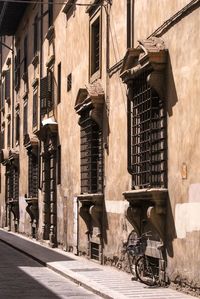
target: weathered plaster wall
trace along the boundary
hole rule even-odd
[[[168,180],[169,200],[170,202],[168,211],[167,226],[168,241],[172,239],[172,244],[168,246],[168,269],[171,280],[179,276],[194,285],[195,281],[199,281],[199,276],[200,256],[198,251],[200,227],[199,214],[200,191],[199,187],[200,177],[199,165],[200,125],[198,116],[200,111],[199,99],[200,88],[198,74],[198,67],[200,62],[198,37],[200,33],[199,25],[200,17],[199,9],[194,10],[170,28],[161,37],[164,41],[169,53],[168,65],[166,75],[166,97],[168,113]],[[145,38],[149,35],[168,18],[190,1],[147,1],[135,1],[135,40]]]

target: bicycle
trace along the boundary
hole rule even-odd
[[[126,245],[126,251],[127,251],[130,270],[133,275],[143,283],[149,286],[153,286],[158,285],[160,284],[159,277],[159,266],[155,263],[155,259],[152,257],[145,255],[145,249],[146,251],[148,237],[150,237],[150,232],[147,232],[138,237],[136,231],[132,230],[128,237]]]

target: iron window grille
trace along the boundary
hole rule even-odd
[[[10,70],[9,68],[6,72],[5,77],[5,100],[9,101],[10,99]]]
[[[20,49],[17,50],[17,55],[15,57],[15,89],[18,89],[20,85]]]
[[[28,104],[27,99],[25,103],[24,104],[23,122],[23,135],[25,136],[28,132]]]
[[[20,116],[19,111],[16,111],[15,127],[15,133],[16,143],[19,144],[20,140]]]
[[[36,55],[38,50],[38,15],[35,16],[37,17],[35,17],[33,26],[34,34],[33,49],[33,54]]]
[[[100,245],[96,243],[92,242],[90,243],[91,255],[91,259],[93,259],[99,261],[100,255]]]
[[[5,79],[4,79],[1,85],[1,111],[4,112],[5,104]]]
[[[103,161],[102,138],[102,131],[96,122],[89,117],[89,111],[85,111],[81,116],[79,123],[81,127],[81,193],[97,193],[103,191]]]
[[[38,118],[38,92],[36,92],[38,91],[34,92],[33,97],[33,128],[37,126]]]
[[[19,174],[18,167],[14,166],[15,165],[10,165],[7,169],[6,173],[7,181],[7,197],[8,201],[14,200],[18,200],[19,198]]]
[[[37,198],[38,196],[38,190],[39,172],[38,161],[38,157],[37,153],[33,153],[32,150],[29,154],[28,163],[28,194],[30,198]]]
[[[11,135],[11,123],[10,118],[8,121],[7,132],[8,130],[7,135],[7,147],[10,147]]]
[[[27,73],[28,67],[28,39],[27,35],[24,39],[24,73]]]
[[[133,80],[132,84],[132,98],[128,100],[128,167],[129,171],[132,175],[132,182],[133,188],[137,187],[141,188],[156,187],[166,187],[167,182],[166,175],[166,144],[167,140],[166,135],[166,117],[165,104],[153,88],[151,88],[147,81],[148,72],[144,72]]]

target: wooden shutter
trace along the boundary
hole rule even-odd
[[[6,100],[10,99],[10,69],[6,71],[5,78],[5,98]]]
[[[41,78],[40,83],[40,93],[41,109],[41,114],[45,114],[47,110],[47,105],[48,89],[48,79],[46,75],[45,77]]]
[[[19,88],[20,84],[20,49],[18,49],[17,54],[15,57],[15,87],[16,89]]]
[[[48,72],[48,91],[47,100],[47,104],[48,110],[51,110],[53,107],[53,73],[50,69]]]

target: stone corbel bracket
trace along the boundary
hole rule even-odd
[[[100,128],[102,128],[103,110],[103,106],[105,102],[105,95],[102,87],[100,82],[96,81],[95,83],[87,85],[86,88],[80,88],[78,92],[76,100],[75,107],[74,107],[77,113],[77,114],[81,115],[82,114],[84,110],[89,109],[90,111],[90,117],[98,124]]]
[[[58,132],[58,124],[55,120],[54,117],[52,117],[42,120],[42,123],[40,129],[36,132],[35,133],[39,140],[44,141],[46,140],[49,135],[56,135]]]
[[[28,205],[27,204],[26,211],[27,211],[31,218],[31,220],[32,226],[36,226],[38,222],[38,216],[39,218],[38,209],[38,198],[25,198],[26,201]]]
[[[127,209],[126,214],[126,216],[129,222],[131,223],[138,235],[140,235],[141,227],[140,228],[141,212],[141,207],[136,205],[135,206],[130,205]]]
[[[148,189],[142,189],[127,191],[123,193],[125,199],[129,202],[129,206],[127,210],[127,218],[134,227],[139,234],[141,233],[141,213],[142,207],[146,206],[146,216],[155,229],[158,233],[163,243],[165,242],[165,236],[166,214],[166,206],[168,195],[168,190],[164,188],[152,188]]]
[[[14,217],[14,221],[15,225],[18,225],[19,217],[19,204],[18,200],[11,200],[9,201],[10,211],[13,213]]]
[[[137,48],[128,49],[123,61],[123,64],[120,72],[120,76],[123,82],[127,84],[131,80],[132,80],[143,72],[149,69],[150,73],[147,78],[148,84],[157,92],[160,98],[164,98],[164,71],[167,61],[168,52],[162,39],[156,37],[152,37],[145,40],[140,40]]]
[[[11,149],[9,152],[9,159],[10,163],[16,167],[17,168],[19,168],[19,151],[15,149]]]
[[[36,135],[32,134],[26,134],[24,137],[24,145],[28,153],[31,152],[36,155],[37,155],[38,149],[39,140],[38,139]]]
[[[102,223],[103,205],[103,201],[104,197],[103,194],[82,194],[77,196],[78,200],[81,202],[81,206],[79,210],[79,214],[82,218],[86,224],[87,229],[86,234],[88,234],[92,236],[94,226],[96,229],[96,233],[95,237],[101,237],[102,233]]]
[[[5,149],[2,149],[1,152],[0,161],[4,166],[8,164],[10,164],[9,157],[9,150]]]

